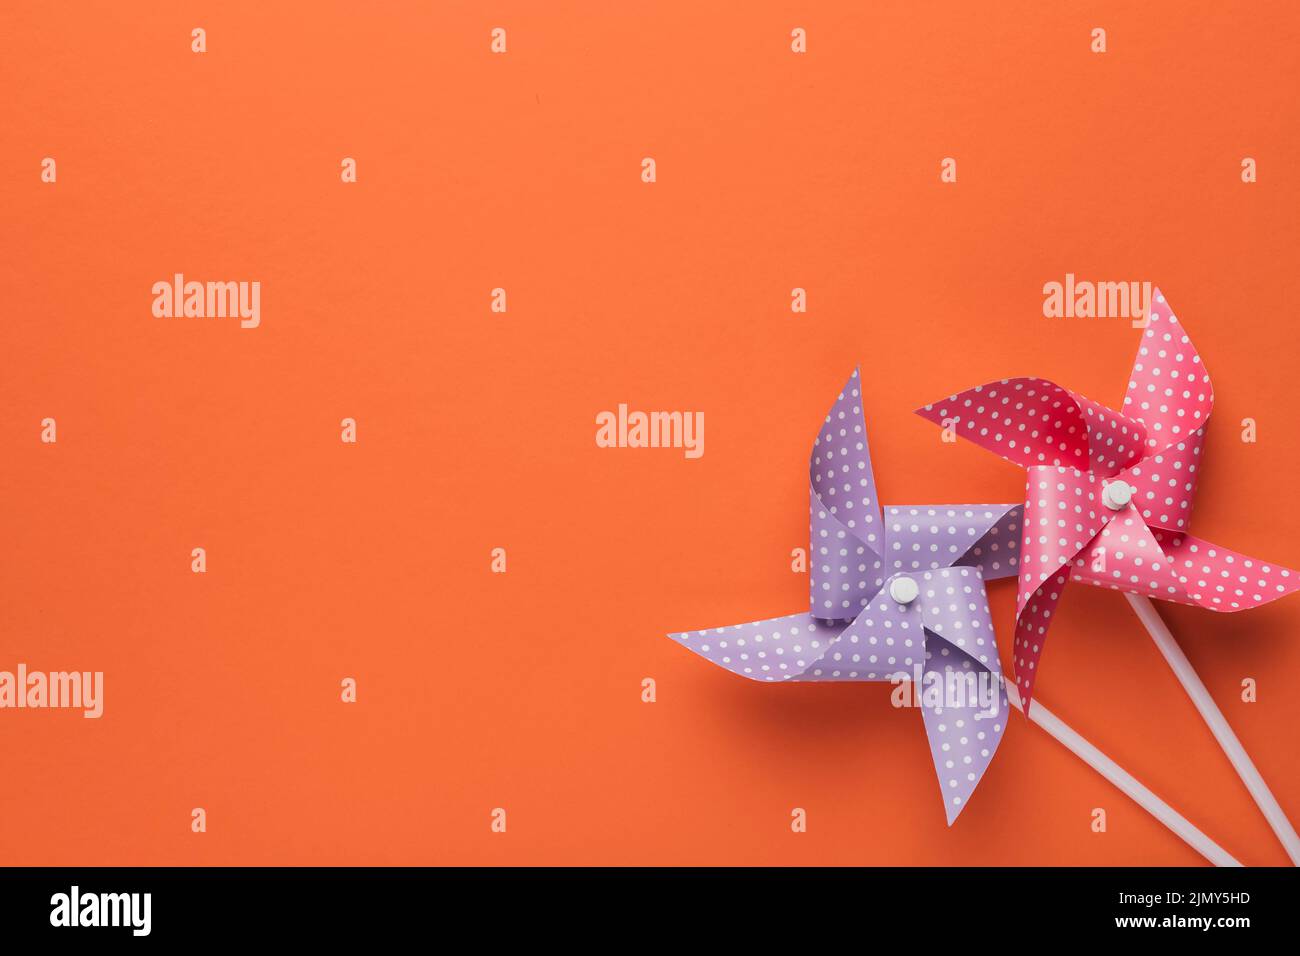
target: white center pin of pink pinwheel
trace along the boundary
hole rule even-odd
[[[919,596],[919,588],[916,582],[908,577],[898,577],[890,583],[889,591],[890,597],[898,603],[904,605],[909,604]]]
[[[1122,510],[1129,505],[1133,497],[1134,489],[1126,481],[1116,480],[1106,485],[1102,497],[1103,502],[1109,509],[1117,511]]]

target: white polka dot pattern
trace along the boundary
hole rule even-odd
[[[1115,513],[1100,503],[1101,491],[1105,484],[1082,472],[1062,467],[1032,467],[1027,470],[1025,516],[1022,547],[1025,557],[1022,565],[1017,600],[1018,610],[1023,610],[1036,590],[1079,554]]]
[[[1188,526],[1206,423],[1213,406],[1213,393],[1209,375],[1188,336],[1184,332],[1159,289],[1155,289],[1147,316],[1147,325],[1133,365],[1123,405],[1124,412],[1142,425],[1147,434],[1147,459],[1126,479],[1139,490],[1136,499],[1150,525],[1176,530]]]
[[[958,434],[1028,468],[1013,658],[1017,683],[1028,708],[1042,647],[1062,589],[1069,579],[1223,611],[1252,608],[1298,589],[1300,574],[1203,541],[1187,533],[1206,425],[1213,399],[1209,378],[1193,346],[1157,288],[1153,299],[1121,414],[1047,381],[1030,378],[1008,379],[971,389],[917,411],[921,416],[946,426],[955,420]],[[1132,502],[1117,512],[1103,502],[1105,487],[1113,481],[1125,481],[1133,489]]]
[[[1079,558],[1071,576],[1086,583],[1144,594],[1151,598],[1198,606],[1221,612],[1231,612],[1257,606],[1300,589],[1300,573],[1250,557],[1190,535],[1149,528],[1132,505],[1112,521],[1093,544],[1094,548],[1104,548],[1105,565]]]
[[[1012,650],[1014,675],[1025,707],[1029,706],[1043,646],[1051,618],[1070,574],[1068,566],[1052,576],[1035,589],[1025,607],[1018,612]]]
[[[884,681],[922,677],[922,711],[950,825],[956,819],[991,759],[1002,736],[1007,704],[1000,678],[1000,664],[983,579],[978,568],[964,566],[891,576],[854,621],[847,623],[822,621],[807,613],[737,625],[668,635],[674,640],[728,671],[759,681]],[[986,688],[998,698],[989,718],[979,716],[984,708],[976,694],[927,700],[923,687],[932,680],[951,682],[949,674],[977,682],[982,671]],[[918,585],[918,598],[902,605],[889,596],[889,585],[900,577],[910,577]]]
[[[774,682],[792,680],[886,681],[896,674],[912,675],[914,666],[923,662],[926,646],[923,624],[977,659],[980,664],[1000,674],[980,569],[965,566],[892,576],[852,622],[829,622],[806,613],[716,628],[668,635],[722,668],[755,680]],[[889,583],[900,577],[909,577],[917,583],[920,596],[909,604],[900,604],[889,596]],[[966,634],[973,635],[970,644],[965,643]]]
[[[926,602],[924,615],[927,634],[927,650],[922,692],[922,713],[949,825],[956,819],[987,768],[1001,740],[1009,712],[986,595],[978,569],[956,568],[923,576],[921,596]],[[970,687],[978,688],[981,678],[990,700],[982,700]],[[949,695],[946,689],[965,684],[966,693]],[[944,687],[945,693],[941,696],[930,691],[930,687]]]
[[[1019,566],[1023,506],[1002,504],[973,504],[945,506],[920,505],[887,507],[884,520],[885,562],[887,572],[928,570],[955,565],[978,567],[986,581],[1016,574]]]
[[[859,369],[855,369],[832,407],[816,439],[810,458],[810,599],[814,615],[829,620],[852,620],[881,587],[884,576],[880,552],[883,546],[880,514],[861,404]]]
[[[1188,526],[1199,470],[1199,460],[1203,449],[1204,425],[1202,428],[1188,435],[1185,441],[1180,441],[1151,454],[1140,463],[1117,475],[1134,488],[1133,500],[1150,526],[1182,531]]]
[[[817,672],[804,679],[829,680],[885,680],[887,665],[878,658],[860,669],[856,666],[865,660],[849,660],[855,669],[818,666],[843,633],[851,626],[851,622],[828,622],[803,613],[788,616],[704,630],[671,634],[670,637],[719,666],[745,677],[763,681],[784,681],[800,678],[817,666]]]
[[[1009,379],[978,386],[916,411],[922,417],[941,425],[954,423],[958,435],[1025,467],[1044,465],[1068,467],[1108,477],[1139,459],[1145,446],[1145,426],[1111,409],[1046,380],[1026,377]]]
[[[1214,405],[1214,390],[1210,384],[1210,376],[1196,351],[1160,290],[1152,292],[1151,308],[1147,311],[1147,330],[1143,333],[1125,395],[1124,413],[1139,422],[1147,432],[1148,454],[1188,440],[1193,434],[1204,429]]]

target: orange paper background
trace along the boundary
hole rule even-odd
[[[1122,320],[1043,318],[1042,284],[1065,278],[1156,281],[1186,324],[1214,378],[1217,397],[1193,529],[1201,536],[1292,567],[1300,564],[1295,411],[1300,8],[1290,3],[343,3],[6,3],[0,13],[0,291],[6,314],[0,333],[0,668],[104,670],[105,716],[96,722],[65,711],[0,711],[0,864],[1199,864],[1200,857],[1046,736],[1017,717],[971,804],[949,831],[918,714],[890,708],[888,685],[759,685],[726,674],[666,639],[665,632],[791,613],[806,605],[807,578],[789,571],[790,549],[807,543],[807,453],[822,415],[853,365],[861,363],[873,458],[885,502],[1018,500],[1021,471],[968,444],[950,446],[909,410],[956,388],[1011,374],[1040,374],[1118,404],[1139,335]],[[1284,864],[1287,858],[1120,595],[1078,586],[1066,592],[1037,689],[1043,702],[1247,863]],[[1233,617],[1162,606],[1173,629],[1286,809],[1300,815],[1300,600]],[[706,455],[596,448],[594,414],[618,405],[706,412]],[[151,284],[172,276],[262,281],[262,325],[151,317]],[[1014,599],[1005,581],[991,587],[1005,658]],[[342,677],[358,678],[359,703],[338,702]],[[490,548],[508,549],[508,574],[489,573]],[[508,29],[509,53],[488,52],[493,26]],[[359,444],[339,442],[342,417],[358,419]],[[340,183],[341,157],[357,158],[359,183]],[[808,289],[808,314],[789,312],[792,287]],[[958,183],[939,183],[943,156],[958,159]],[[509,313],[488,312],[495,286],[508,289]],[[491,808],[507,808],[508,833],[489,832]],[[1242,678],[1259,680],[1259,703],[1239,701]],[[190,808],[207,809],[208,833],[190,833]],[[192,547],[208,549],[208,573],[190,573]],[[45,416],[58,419],[58,444],[38,441]],[[808,833],[790,832],[790,808],[808,810]],[[1242,157],[1258,160],[1259,183],[1240,182]],[[1094,26],[1108,30],[1108,53],[1088,51]],[[657,159],[658,183],[640,182],[641,157]],[[57,184],[39,181],[42,157],[58,160]],[[789,52],[794,26],[808,30],[808,53]],[[1246,416],[1259,421],[1258,444],[1238,440]],[[189,51],[194,26],[207,29],[208,53]],[[640,702],[642,678],[656,678],[658,702]],[[1108,810],[1108,832],[1090,831],[1092,808]]]

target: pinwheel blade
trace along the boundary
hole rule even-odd
[[[1146,458],[1125,477],[1133,486],[1144,517],[1153,526],[1181,532],[1189,525],[1207,422],[1214,403],[1210,378],[1196,350],[1159,289],[1155,290],[1146,316],[1147,326],[1135,357],[1123,405],[1124,413],[1142,424],[1147,436]]]
[[[759,681],[778,682],[800,678],[823,658],[847,625],[819,620],[806,613],[728,626],[668,634],[670,638],[716,665],[741,676]]]
[[[1066,467],[1108,478],[1141,458],[1146,432],[1142,425],[1119,412],[1042,378],[1020,377],[977,386],[916,410],[918,415],[944,427],[953,427],[955,434],[1024,467],[1047,466]]]
[[[1023,506],[1008,504],[920,505],[889,506],[885,512],[885,560],[887,573],[923,571],[956,565],[978,567],[986,580],[1012,576],[1018,572],[1021,543]]]
[[[821,619],[850,620],[856,617],[880,587],[885,576],[881,562],[882,526],[861,404],[859,371],[855,369],[829,412],[812,449],[810,464],[810,612]]]
[[[926,662],[919,692],[926,731],[949,825],[957,818],[984,774],[1002,738],[1007,722],[1008,706],[985,589],[978,569],[960,566],[923,574],[920,595],[926,632]]]
[[[1300,589],[1300,572],[1243,554],[1193,535],[1149,528],[1132,505],[1099,535],[1091,545],[1092,557],[1078,559],[1072,571],[1072,578],[1089,584],[1133,592],[1155,599],[1193,605],[1220,612],[1232,612],[1261,606]]]

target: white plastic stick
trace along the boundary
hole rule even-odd
[[[1126,592],[1125,595],[1210,729],[1295,865],[1300,865],[1300,838],[1218,707],[1148,597]]]
[[[1216,866],[1242,866],[1239,862],[1166,803],[1054,715],[1036,699],[1027,718],[1039,726],[1177,835],[1189,845]],[[1023,713],[1021,701],[1014,682],[1004,681],[1010,703]]]

